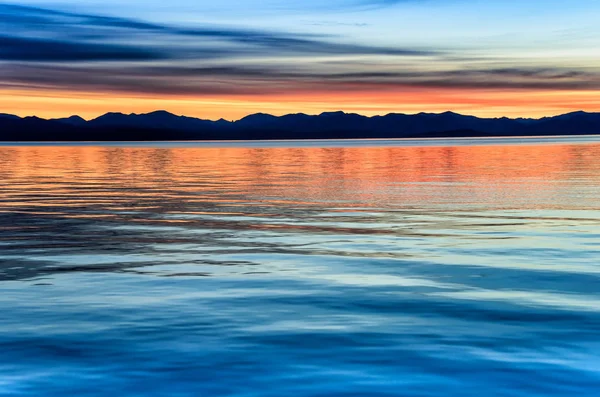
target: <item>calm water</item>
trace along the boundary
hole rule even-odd
[[[472,141],[326,143],[325,147],[297,144],[201,144],[74,146],[0,146],[0,396],[11,396],[383,396],[600,396],[600,140],[585,139],[490,140],[474,145]]]

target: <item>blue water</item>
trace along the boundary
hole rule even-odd
[[[306,146],[282,142],[250,145],[154,144],[0,146],[0,396],[596,396],[600,395],[600,149],[599,139],[553,139],[402,143],[338,142]]]

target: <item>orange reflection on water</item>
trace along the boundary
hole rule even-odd
[[[600,144],[562,144],[397,147],[350,147],[344,148],[286,147],[155,147],[29,146],[0,148],[0,176],[5,182],[1,190],[5,198],[0,207],[81,207],[92,206],[122,210],[135,207],[149,210],[160,207],[167,201],[176,206],[178,211],[201,213],[208,210],[194,207],[199,203],[217,206],[227,203],[231,215],[233,206],[243,207],[257,201],[274,205],[331,205],[342,202],[344,206],[405,205],[420,203],[500,201],[532,205],[565,193],[564,188],[572,184],[597,185],[600,180]],[[583,197],[588,205],[592,197]]]

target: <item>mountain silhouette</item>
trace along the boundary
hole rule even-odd
[[[85,126],[87,122],[86,120],[79,116],[75,115],[66,118],[52,119],[50,120],[55,121],[71,125],[78,126]]]
[[[538,119],[482,118],[449,112],[439,113],[422,113],[411,115],[396,113],[369,117],[353,113],[337,112],[325,112],[318,115],[309,115],[301,113],[278,116],[262,113],[253,114],[236,121],[219,120],[215,121],[177,115],[161,110],[145,114],[107,113],[95,119],[87,121],[78,116],[48,120],[35,117],[20,117],[0,112],[0,141],[93,141],[218,140],[292,139],[394,138],[461,137],[571,135],[600,134],[600,113],[574,112],[557,116]]]

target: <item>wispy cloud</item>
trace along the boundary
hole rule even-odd
[[[38,89],[58,89],[66,87],[73,90],[85,91],[130,92],[166,95],[255,95],[320,92],[381,91],[412,87],[471,89],[521,89],[558,90],[600,90],[600,74],[559,69],[498,69],[421,71],[329,71],[312,65],[309,69],[291,64],[245,66],[241,65],[201,66],[194,67],[176,66],[132,66],[124,68],[105,65],[90,67],[59,65],[41,65],[16,64],[4,70],[4,85],[16,87],[30,87]]]
[[[426,56],[436,54],[433,50],[373,46],[335,42],[306,34],[286,33],[224,27],[183,27],[163,25],[130,19],[58,11],[15,5],[0,5],[0,58],[5,60],[48,61],[119,61],[163,59],[184,60],[200,60],[219,57],[251,57],[292,55],[379,55],[402,56]]]
[[[164,59],[166,54],[155,50],[116,44],[105,44],[89,43],[83,44],[75,41],[7,36],[0,36],[0,59],[7,61],[29,61],[33,62],[72,61],[132,61]]]
[[[440,0],[349,0],[344,3],[347,7],[362,8],[366,8],[370,9],[379,8],[389,7],[401,4],[408,4],[425,3],[435,1],[440,2]]]
[[[478,60],[467,63],[463,54],[436,49],[383,47],[337,41],[332,38],[306,34],[215,26],[200,26],[192,27],[165,25],[126,18],[67,12],[15,5],[0,5],[0,86],[54,90],[69,90],[144,93],[166,95],[254,95],[291,92],[389,90],[407,87],[490,89],[507,89],[600,90],[600,75],[594,71],[556,67],[550,68],[536,67],[506,66],[508,61]],[[363,4],[392,3],[388,1],[370,1]]]

